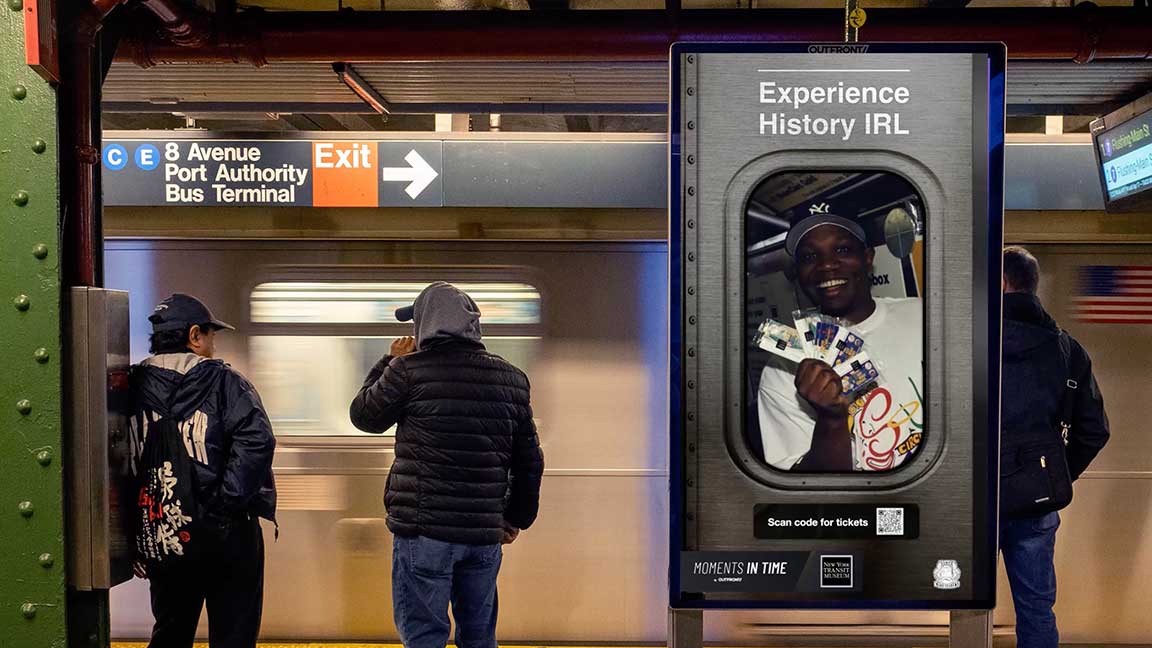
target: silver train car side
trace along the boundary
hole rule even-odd
[[[667,261],[664,243],[436,243],[118,240],[107,243],[107,286],[131,290],[134,360],[147,354],[147,317],[153,304],[171,291],[196,294],[239,330],[218,340],[218,353],[253,381],[270,411],[279,439],[274,467],[279,493],[279,541],[268,535],[263,636],[304,640],[396,638],[391,611],[391,537],[384,524],[383,487],[393,456],[393,438],[356,433],[347,421],[347,406],[370,366],[386,349],[391,337],[410,333],[410,326],[367,324],[381,313],[356,313],[357,307],[413,298],[416,287],[441,278],[467,285],[480,304],[487,346],[526,369],[533,386],[533,406],[547,463],[538,522],[507,549],[500,580],[502,638],[528,640],[655,641],[664,634],[667,495],[665,366]],[[146,637],[151,623],[146,583],[137,580],[116,588],[112,593],[113,637]]]

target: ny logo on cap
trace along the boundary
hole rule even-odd
[[[809,214],[830,214],[830,204],[826,203],[814,204],[809,207]]]
[[[168,304],[162,303],[156,306],[154,310],[154,314],[160,312],[169,308]]]

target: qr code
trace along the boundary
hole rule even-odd
[[[876,535],[881,536],[900,536],[904,535],[904,508],[876,508]]]

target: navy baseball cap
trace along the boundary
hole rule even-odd
[[[787,234],[785,246],[789,256],[795,256],[796,250],[804,236],[822,225],[833,225],[846,230],[863,243],[867,243],[866,235],[862,227],[856,222],[847,218],[831,213],[827,203],[810,206],[808,216],[792,224]]]
[[[412,321],[414,317],[414,312],[415,304],[406,306],[395,309],[395,316],[398,322],[405,322]]]
[[[210,326],[216,329],[236,330],[233,326],[215,318],[209,309],[199,300],[189,295],[177,293],[165,299],[157,305],[148,319],[153,324],[153,332],[180,330],[196,325],[203,327]]]

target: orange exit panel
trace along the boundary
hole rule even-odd
[[[377,149],[375,142],[328,142],[318,141],[313,143],[312,169],[313,177],[313,207],[374,207],[378,205],[379,182],[378,178]]]

